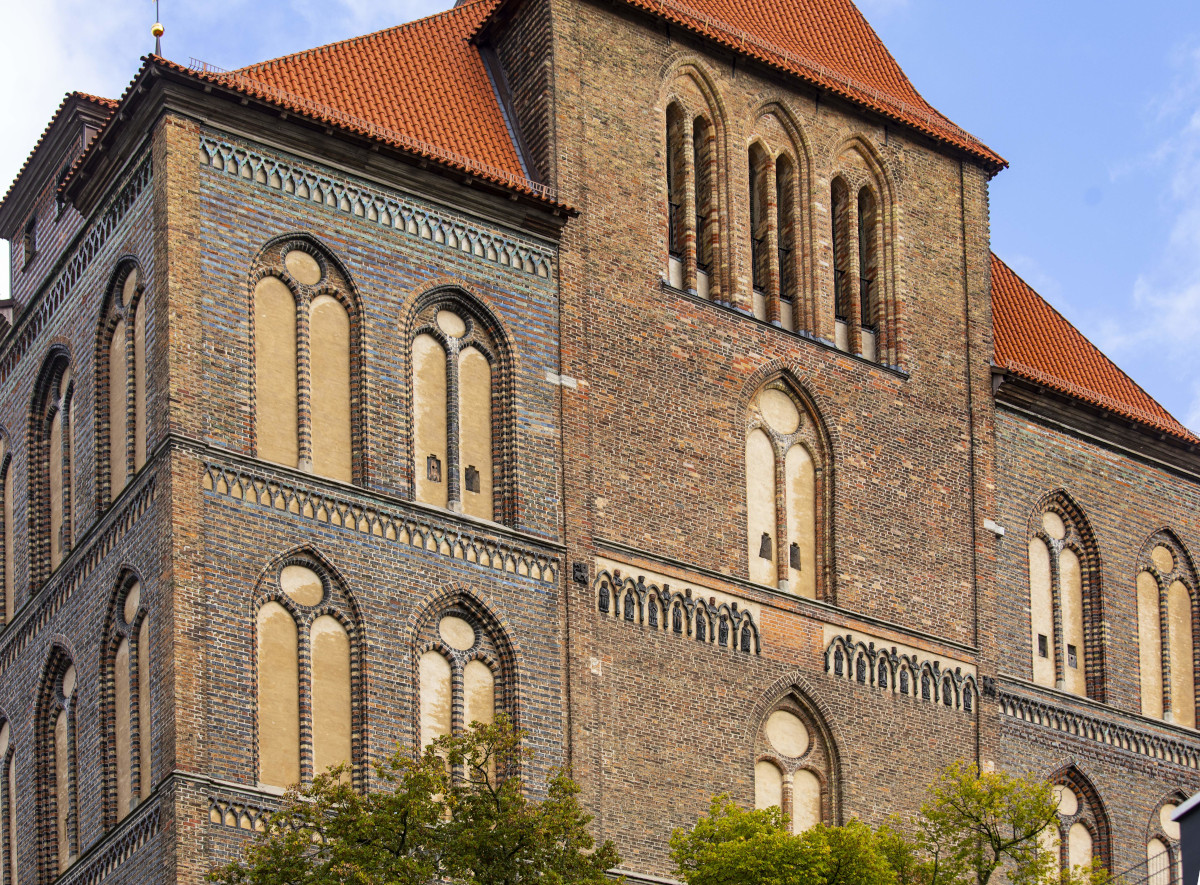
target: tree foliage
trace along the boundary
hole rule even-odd
[[[1016,777],[1002,773],[980,773],[974,764],[957,762],[947,767],[931,787],[918,815],[907,821],[897,817],[875,830],[855,819],[842,827],[821,825],[792,836],[786,816],[777,807],[758,811],[743,811],[724,795],[713,798],[709,811],[690,831],[676,830],[670,843],[679,876],[690,885],[988,885],[1001,870],[1013,885],[1105,885],[1110,877],[1098,860],[1063,872],[1059,866],[1057,797],[1051,785],[1031,775]]]
[[[311,785],[289,791],[280,810],[272,816],[265,830],[246,846],[244,857],[210,873],[209,881],[226,885],[426,885],[437,880],[503,885],[534,881],[551,885],[596,885],[608,881],[605,872],[621,862],[611,841],[597,847],[586,828],[591,819],[578,805],[578,787],[565,771],[557,771],[550,777],[546,799],[530,800],[517,773],[522,756],[519,733],[504,720],[492,725],[476,725],[464,734],[439,738],[418,757],[398,751],[374,766],[381,789],[363,794],[350,787],[342,767],[316,777]]]

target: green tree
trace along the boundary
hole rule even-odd
[[[264,831],[246,846],[243,858],[209,873],[209,881],[226,885],[426,885],[438,879],[492,885],[536,881],[559,885],[598,885],[607,881],[605,871],[621,862],[611,841],[597,847],[586,829],[590,819],[577,804],[578,788],[565,772],[553,773],[545,800],[530,800],[516,771],[523,756],[519,733],[504,720],[492,725],[475,724],[465,734],[440,738],[416,758],[399,750],[374,766],[382,789],[360,794],[349,785],[341,767],[316,777],[311,785],[290,791]]]
[[[777,807],[747,812],[722,795],[712,799],[708,815],[702,816],[691,830],[676,829],[671,838],[671,854],[680,877],[689,885],[895,885],[896,880],[869,827],[856,820],[844,827],[818,826],[796,836],[790,832],[787,817]]]

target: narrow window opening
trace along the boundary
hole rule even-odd
[[[794,262],[797,256],[795,248],[796,227],[794,166],[790,158],[784,155],[779,157],[776,164],[777,249],[778,253],[780,310],[780,321],[783,328],[794,331],[803,327],[796,313],[797,275]]]
[[[800,546],[794,542],[789,546],[789,566],[793,569],[802,570],[802,560]]]
[[[476,494],[480,492],[480,475],[478,469],[473,465],[468,465],[465,472],[465,481],[466,491]]]
[[[1046,658],[1048,657],[1048,637],[1044,634],[1038,634],[1038,651],[1039,657]]]
[[[763,559],[769,560],[773,559],[772,542],[769,533],[763,532],[761,536],[759,551],[759,557]]]
[[[441,461],[434,453],[427,456],[427,479],[431,482],[441,483],[442,479]]]
[[[1075,646],[1071,644],[1067,644],[1067,660],[1068,666],[1074,669],[1078,669],[1077,651]]]
[[[37,218],[35,214],[27,223],[24,229],[23,236],[23,269],[27,268],[31,265],[35,258],[37,253],[37,244],[36,240],[37,226]]]

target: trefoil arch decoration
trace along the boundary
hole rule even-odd
[[[257,705],[255,750],[258,783],[280,789],[311,781],[314,776],[336,765],[346,765],[351,782],[358,788],[365,786],[364,753],[365,741],[362,620],[352,596],[336,570],[315,551],[301,548],[276,560],[266,569],[254,592],[255,655],[254,663]]]
[[[1200,634],[1200,607],[1197,603],[1198,586],[1196,569],[1190,554],[1174,533],[1168,529],[1162,529],[1149,537],[1140,550],[1136,583],[1141,713],[1189,728],[1196,728],[1197,687],[1195,675],[1198,664],[1195,638]]]
[[[143,271],[135,258],[127,257],[120,260],[110,279],[101,310],[95,350],[96,391],[95,403],[97,498],[102,506],[111,503],[144,465],[147,453],[147,393],[146,300]]]
[[[335,255],[315,238],[305,233],[276,237],[263,247],[250,274],[250,335],[253,364],[254,451],[258,458],[344,482],[360,482],[365,471],[362,441],[362,324],[358,295],[349,274]]]
[[[1087,697],[1103,703],[1106,697],[1104,631],[1100,560],[1094,534],[1083,511],[1065,491],[1058,490],[1043,497],[1031,514],[1028,530],[1028,552],[1032,675],[1035,683]]]
[[[764,382],[750,400],[746,412],[746,438],[745,451],[747,574],[750,580],[802,596],[833,601],[832,532],[833,478],[830,441],[812,399],[788,374],[780,374]]]
[[[688,587],[680,589],[648,582],[642,577],[624,576],[621,571],[604,569],[597,573],[593,585],[598,613],[608,618],[686,640],[690,640],[730,652],[756,656],[761,654],[761,639],[758,626],[749,610],[738,606],[736,601],[719,601],[714,597],[705,599]]]
[[[873,687],[890,693],[899,698],[906,698],[973,715],[978,710],[980,687],[974,674],[934,659],[922,659],[918,655],[892,647],[877,647],[874,641],[856,640],[852,633],[835,635],[824,652],[824,671],[837,679]]]
[[[515,525],[517,510],[513,356],[508,336],[491,310],[479,299],[460,287],[438,287],[419,296],[410,312],[407,339],[410,345],[412,400],[409,448],[411,453],[413,500],[491,521]]]

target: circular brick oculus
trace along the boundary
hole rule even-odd
[[[1164,834],[1173,840],[1179,840],[1181,836],[1181,831],[1179,822],[1171,819],[1178,807],[1175,803],[1167,803],[1162,808],[1160,812],[1160,821]]]
[[[129,589],[125,599],[123,611],[124,620],[126,624],[132,624],[140,604],[140,582],[134,582]]]
[[[809,747],[809,733],[803,722],[796,715],[784,710],[777,710],[769,716],[764,730],[767,738],[772,747],[783,756],[794,758],[802,757]]]
[[[1170,574],[1174,569],[1175,564],[1172,552],[1164,546],[1160,545],[1154,548],[1151,553],[1151,559],[1156,568],[1164,575]]]
[[[1066,786],[1059,785],[1055,787],[1056,792],[1058,795],[1058,810],[1059,814],[1065,817],[1070,817],[1076,814],[1079,809],[1079,805],[1078,798],[1072,789]]]
[[[464,619],[454,616],[446,616],[440,620],[438,627],[439,634],[444,642],[453,649],[460,651],[470,650],[475,644],[475,632],[473,627]]]
[[[322,278],[322,270],[320,265],[314,257],[308,253],[301,250],[292,250],[287,253],[284,259],[285,266],[289,274],[298,282],[303,285],[312,286],[320,282]]]
[[[464,336],[466,332],[466,323],[460,316],[452,311],[446,310],[439,310],[436,316],[436,321],[439,328],[448,336],[454,338],[460,338]]]
[[[324,599],[324,588],[320,577],[310,569],[303,566],[291,565],[283,568],[280,575],[280,587],[286,594],[298,604],[309,607],[317,605]]]
[[[763,392],[759,399],[759,409],[764,419],[772,429],[782,434],[792,434],[799,428],[800,415],[793,401],[784,392],[772,388]]]
[[[1061,540],[1065,538],[1066,532],[1066,528],[1064,522],[1058,514],[1051,512],[1045,512],[1042,517],[1042,525],[1047,534],[1052,538],[1056,540]]]

